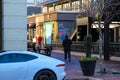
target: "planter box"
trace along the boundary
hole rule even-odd
[[[95,71],[96,61],[96,60],[92,61],[79,61],[83,74],[83,75],[88,76],[93,76]]]

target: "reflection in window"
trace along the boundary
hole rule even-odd
[[[25,60],[25,55],[23,54],[16,54],[15,62],[24,62]]]
[[[23,54],[13,53],[14,54],[9,54],[1,55],[0,58],[0,63],[12,63],[15,62],[13,63],[19,62],[23,62],[32,60],[38,58],[35,56],[27,54]]]
[[[4,54],[6,55],[1,55],[0,58],[0,63],[8,63],[15,62],[15,55],[13,54]]]
[[[39,58],[36,56],[30,55],[26,55],[25,60],[26,61],[28,61],[33,60]]]

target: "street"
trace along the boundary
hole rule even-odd
[[[120,80],[120,74],[114,74],[111,72],[116,71],[120,71],[120,67],[119,69],[120,65],[120,62],[118,61],[104,61],[104,67],[105,67],[107,71],[108,72],[104,74],[100,74],[99,71],[100,70],[99,67],[99,59],[97,62],[95,71],[94,76],[86,76],[82,75],[82,73],[79,62],[79,57],[77,56],[72,56],[71,58],[71,62],[70,62],[66,60],[64,60],[64,56],[63,53],[58,53],[55,51],[56,52],[53,51],[51,55],[51,57],[53,57],[63,61],[66,63],[66,69],[65,67],[66,74],[67,72],[66,78],[87,78],[85,77],[90,78],[92,78],[89,80],[93,79],[91,80]]]

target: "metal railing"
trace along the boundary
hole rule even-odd
[[[120,56],[120,43],[113,42],[115,43],[110,43],[109,49],[110,53],[110,55],[115,56]],[[80,52],[85,52],[84,47],[84,43],[82,42],[72,42],[71,50],[73,51]],[[61,41],[53,41],[52,44],[52,48],[55,49],[63,50],[62,43]],[[93,42],[92,45],[92,53],[95,54],[99,54],[99,43],[97,42]],[[103,45],[103,47],[104,47],[104,46]],[[103,51],[104,51],[104,50],[103,49]]]

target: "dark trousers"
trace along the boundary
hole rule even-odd
[[[41,51],[40,48],[41,50],[41,43],[38,43],[38,53],[42,52]]]
[[[37,43],[34,43],[32,44],[33,52],[36,52],[36,46],[35,48],[36,44]]]
[[[71,55],[70,50],[64,50],[64,59],[67,59],[67,57],[70,61],[71,59]]]

